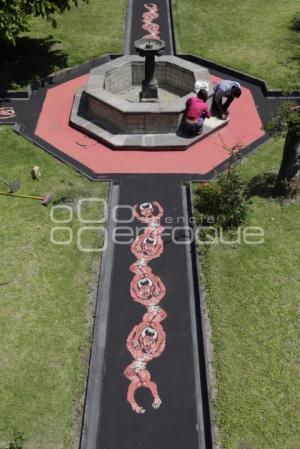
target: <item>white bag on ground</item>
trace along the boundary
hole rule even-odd
[[[207,90],[205,91],[209,92],[209,83],[205,81],[199,81],[199,80],[195,82],[194,89],[194,91],[197,95],[200,90]]]

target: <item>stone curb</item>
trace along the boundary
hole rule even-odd
[[[206,336],[204,316],[205,306],[202,293],[204,289],[203,285],[202,285],[200,276],[202,272],[201,266],[197,256],[197,250],[195,242],[194,240],[191,245],[191,248],[192,276],[194,284],[196,299],[198,299],[198,305],[196,302],[196,313],[198,321],[198,339],[203,343],[201,344],[203,351],[200,364],[204,370],[205,374],[202,379],[202,386],[204,389],[204,396],[206,400],[206,404],[204,404],[207,412],[207,419],[206,424],[209,429],[209,444],[212,449],[217,449],[216,438],[216,434],[214,422],[215,422],[212,393],[211,382],[209,367],[207,335]],[[186,183],[187,197],[187,205],[189,216],[194,216],[194,210],[192,194],[192,181]],[[190,226],[194,229],[193,225]]]
[[[96,308],[93,335],[93,343],[90,360],[83,420],[80,445],[80,449],[96,449],[100,416],[102,391],[103,384],[102,379],[104,374],[105,362],[105,354],[110,293],[111,275],[113,268],[113,262],[114,246],[112,236],[115,227],[115,223],[112,214],[113,207],[118,204],[119,192],[119,186],[111,182],[111,189],[109,198],[108,213],[108,218],[106,226],[107,232],[107,246],[102,255],[101,268],[99,278]]]

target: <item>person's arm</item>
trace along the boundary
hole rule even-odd
[[[191,102],[191,98],[189,98],[186,102],[186,107],[184,112],[186,113],[188,110]]]
[[[206,104],[205,113],[205,117],[209,119],[211,116],[208,106]]]

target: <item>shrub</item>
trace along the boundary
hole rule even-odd
[[[11,441],[8,446],[0,448],[3,449],[23,449],[25,441],[23,434],[19,432],[15,432]]]
[[[290,25],[291,30],[296,31],[300,31],[300,11],[296,13],[292,19]]]
[[[235,169],[231,169],[226,173],[221,175],[214,181],[198,189],[195,198],[195,215],[199,224],[206,225],[213,225],[227,229],[233,229],[238,227],[245,221],[248,208],[248,204],[246,198],[246,185],[241,176]],[[212,224],[212,216],[214,220]]]
[[[270,121],[264,125],[264,129],[273,137],[276,138],[285,137],[288,130],[290,130],[300,135],[300,117],[297,103],[292,101],[281,101],[277,109],[273,115]]]

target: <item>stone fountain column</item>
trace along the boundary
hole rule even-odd
[[[145,57],[145,78],[142,82],[142,90],[140,93],[140,101],[149,101],[158,99],[158,82],[155,76],[155,56],[161,55],[161,51],[165,48],[165,42],[161,40],[153,39],[142,39],[135,41],[135,48],[139,55]]]

